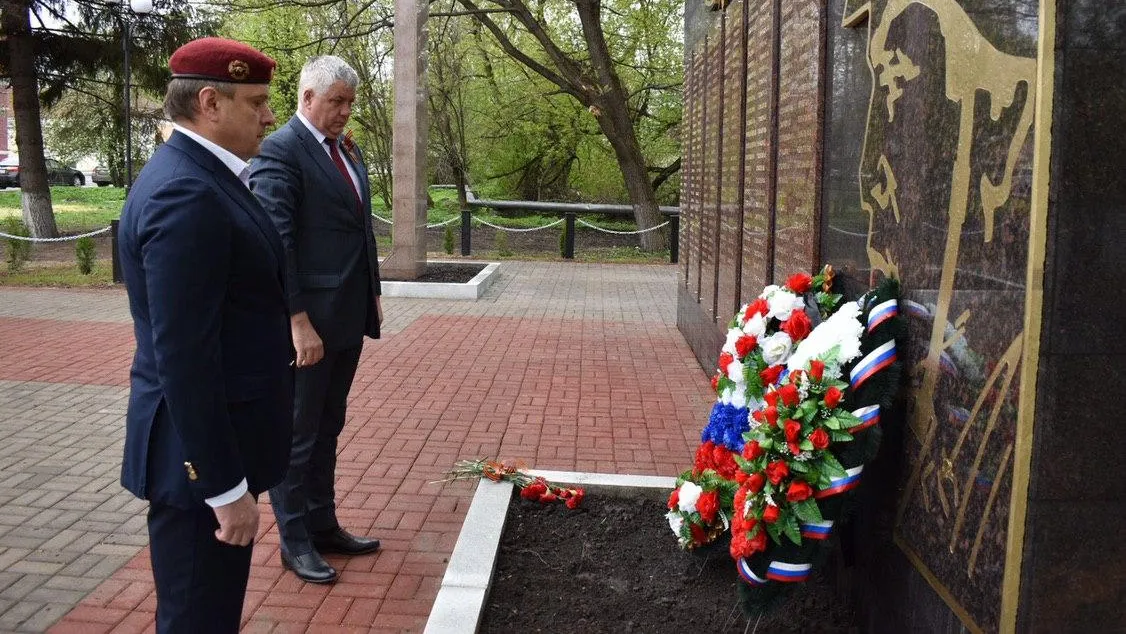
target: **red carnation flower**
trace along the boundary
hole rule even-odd
[[[747,481],[747,488],[753,493],[758,493],[763,489],[766,479],[762,473],[758,472],[748,476]]]
[[[792,407],[797,405],[800,400],[799,390],[794,384],[787,384],[778,389],[779,396],[785,405]]]
[[[745,531],[734,532],[729,547],[730,555],[735,559],[749,557],[753,552],[750,547],[745,535]]]
[[[769,306],[766,300],[761,298],[759,298],[749,304],[744,314],[744,322],[750,319],[757,314],[765,315],[769,314]]]
[[[695,456],[694,465],[694,470],[698,473],[708,469],[713,468],[712,456],[715,445],[712,441],[707,441],[698,448]]]
[[[766,474],[771,483],[776,485],[789,475],[789,470],[788,466],[784,461],[778,460],[768,464],[766,468]]]
[[[757,440],[753,440],[746,443],[744,446],[742,454],[744,459],[749,460],[754,460],[763,455],[765,452],[761,447]]]
[[[679,487],[672,491],[668,501],[668,507],[670,510],[674,510],[678,507],[679,497]]]
[[[573,490],[571,495],[566,502],[566,506],[570,509],[574,509],[578,507],[585,495],[585,490],[581,488]]]
[[[717,446],[715,469],[718,474],[725,479],[730,480],[734,479],[735,473],[739,470],[738,465],[735,461],[733,452],[722,446]]]
[[[766,531],[761,529],[752,537],[748,538],[748,547],[752,549],[752,552],[761,552],[766,550],[767,546],[767,536]]]
[[[777,406],[778,396],[775,391],[768,391],[764,393],[763,399],[766,403],[771,406]]]
[[[745,335],[737,339],[735,345],[737,354],[739,358],[744,358],[753,351],[757,343],[757,339],[754,337]]]
[[[777,521],[781,512],[778,507],[774,505],[767,505],[763,513],[762,519],[766,522],[773,523]]]
[[[718,373],[711,378],[711,386],[713,391],[718,391],[718,384],[720,377]]]
[[[823,377],[825,366],[824,362],[817,360],[812,360],[810,366],[809,374],[814,380],[820,382]]]
[[[789,277],[785,286],[795,293],[802,294],[810,290],[812,282],[810,274],[804,273],[797,273]]]
[[[825,393],[824,398],[824,402],[827,408],[831,409],[837,407],[842,397],[842,393],[837,387],[830,387]]]
[[[735,474],[735,481],[741,485],[745,483],[748,477],[748,474],[741,470],[737,470]]]
[[[781,329],[789,335],[793,341],[797,342],[807,337],[812,329],[812,325],[809,318],[801,308],[792,312],[790,318],[781,324]]]
[[[549,503],[556,501],[559,498],[556,494],[549,491],[542,494],[539,498],[539,502],[544,504]]]
[[[785,437],[788,442],[793,442],[797,440],[801,431],[801,424],[793,419],[787,419],[784,424],[784,431]]]
[[[827,448],[830,442],[830,438],[829,435],[824,428],[819,428],[810,434],[809,439],[816,450],[823,450]]]
[[[775,365],[760,371],[759,375],[762,381],[764,387],[776,384],[782,372],[785,368],[781,365]]]
[[[719,508],[719,501],[717,492],[713,490],[701,494],[696,505],[697,511],[705,522],[710,524],[715,520],[717,512]]]
[[[765,422],[772,427],[777,426],[778,416],[777,407],[771,405],[762,410]]]
[[[805,481],[798,480],[791,483],[787,492],[787,500],[791,502],[800,502],[810,498],[813,493],[812,488]]]
[[[541,495],[546,492],[546,488],[542,483],[534,482],[521,489],[520,494],[522,498],[530,500],[538,500]]]
[[[718,363],[719,370],[726,375],[728,366],[734,361],[734,357],[728,352],[724,352],[719,356]]]

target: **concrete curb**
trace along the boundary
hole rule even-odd
[[[384,297],[395,297],[441,299],[462,299],[475,300],[481,297],[487,289],[498,277],[500,263],[494,262],[486,265],[484,269],[475,276],[468,282],[463,284],[455,283],[381,281],[381,290]],[[465,264],[465,262],[433,261],[436,263]]]
[[[473,634],[477,630],[494,573],[500,542],[514,486],[507,482],[496,483],[482,479],[478,485],[425,627],[424,634]],[[669,477],[530,470],[531,475],[544,477],[555,484],[583,486],[587,491],[620,496],[642,496],[663,500],[675,485],[675,478]]]

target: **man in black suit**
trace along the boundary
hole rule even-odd
[[[344,60],[335,56],[321,56],[308,61],[300,75],[298,114],[266,140],[252,166],[251,187],[271,217],[284,246],[287,267],[286,286],[297,368],[292,455],[286,480],[269,491],[280,531],[282,564],[310,583],[334,582],[338,572],[321,557],[326,552],[356,555],[377,551],[379,541],[351,535],[341,527],[336,517],[334,486],[337,440],[345,422],[347,400],[365,337],[378,338],[382,315],[377,253],[371,225],[371,197],[366,169],[358,148],[345,133],[359,76]]]
[[[207,38],[186,44],[172,55],[165,107],[176,131],[154,154],[131,189],[120,219],[118,247],[135,329],[136,349],[131,374],[121,483],[134,494],[150,501],[148,519],[152,565],[157,594],[158,632],[234,632],[238,631],[259,515],[255,496],[281,481],[287,468],[293,397],[292,353],[283,279],[284,251],[270,220],[248,188],[249,159],[256,154],[267,127],[275,122],[267,102],[274,61],[251,47],[221,38]]]

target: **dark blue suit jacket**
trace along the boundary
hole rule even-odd
[[[361,202],[357,209],[354,191],[331,160],[327,151],[295,115],[291,120],[268,137],[263,144],[259,156],[252,161],[251,188],[270,216],[281,237],[286,259],[288,305],[291,314],[307,312],[327,350],[340,350],[361,345],[364,336],[379,338],[379,324],[374,306],[375,296],[380,294],[378,256],[371,226],[371,197],[366,168],[357,147],[354,158],[342,151],[342,160],[349,162],[359,177]]]
[[[290,455],[293,393],[292,346],[283,286],[284,255],[276,233],[254,196],[218,158],[184,134],[176,133],[153,154],[128,195],[120,220],[118,248],[134,323],[136,350],[132,371],[121,483],[138,497],[187,509],[201,504],[204,500],[234,488],[245,477],[252,493],[262,492],[283,479]]]

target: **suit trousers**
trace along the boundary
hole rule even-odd
[[[294,432],[289,467],[284,481],[270,490],[270,498],[278,524],[282,547],[288,555],[305,554],[312,551],[311,534],[339,527],[335,511],[335,474],[337,441],[345,422],[347,401],[362,349],[362,344],[345,350],[326,350],[323,359],[311,367],[297,369],[295,378]]]
[[[157,595],[156,629],[160,634],[210,632],[221,634],[238,632],[248,580],[253,545],[233,546],[219,542],[214,533],[219,526],[213,510],[208,505],[185,509],[151,502],[148,517],[151,560]]]

